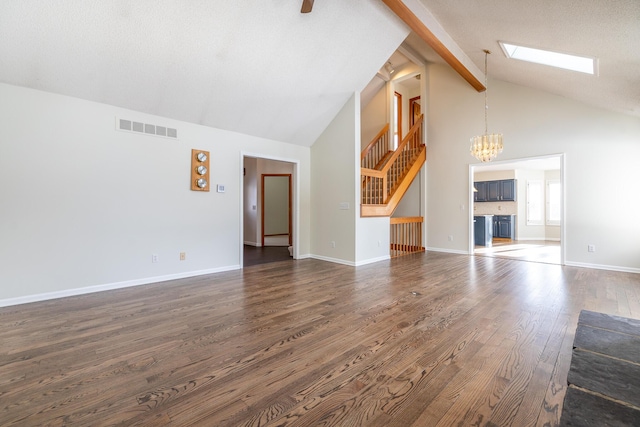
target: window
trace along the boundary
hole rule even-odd
[[[509,58],[541,64],[578,72],[594,75],[596,74],[596,60],[590,57],[586,57],[539,49],[512,44],[500,41],[500,44],[506,56]]]
[[[543,210],[543,205],[544,197],[542,181],[536,180],[529,180],[527,183],[527,192],[526,196],[527,210],[527,225],[544,225]]]
[[[560,225],[561,215],[561,186],[560,181],[556,180],[547,180],[546,205],[546,225]]]

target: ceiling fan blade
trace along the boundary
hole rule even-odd
[[[314,0],[303,0],[301,11],[301,13],[308,13],[312,11]]]

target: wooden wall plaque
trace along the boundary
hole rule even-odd
[[[196,191],[202,191],[209,192],[210,185],[209,156],[209,152],[204,150],[191,149],[191,190]]]

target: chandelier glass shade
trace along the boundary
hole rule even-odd
[[[485,55],[485,133],[471,138],[470,154],[482,162],[488,162],[495,158],[500,153],[503,151],[503,138],[502,134],[493,133],[491,134],[488,133],[488,125],[487,80],[487,58],[490,51],[484,49]]]
[[[479,135],[471,138],[471,144],[470,151],[472,155],[482,162],[488,162],[495,158],[500,153],[503,151],[503,138],[502,134],[485,134],[483,135]]]

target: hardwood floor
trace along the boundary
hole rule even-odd
[[[474,254],[482,256],[502,257],[506,257],[523,261],[540,262],[555,264],[561,264],[561,247],[560,242],[540,240],[541,241],[514,241],[507,239],[502,240],[498,239],[494,239],[492,247],[475,246]]]
[[[289,261],[294,260],[289,254],[288,247],[276,246],[271,246],[257,247],[248,245],[244,245],[243,252],[243,263],[244,267],[273,262],[289,260]]]
[[[289,426],[554,426],[559,422],[577,319],[581,308],[640,319],[640,275],[517,261],[511,259],[432,253],[420,253],[356,268],[314,260],[287,261],[253,266],[242,270],[0,309],[0,426],[122,425]]]

